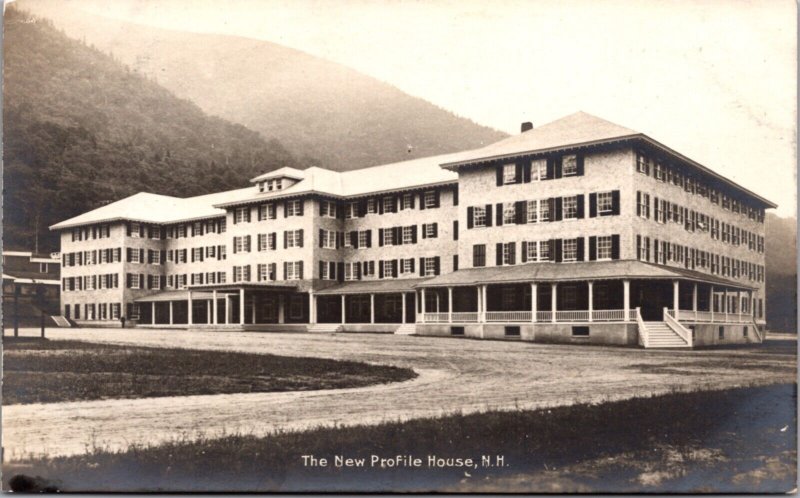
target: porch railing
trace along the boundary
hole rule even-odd
[[[668,308],[664,308],[663,312],[664,316],[664,320],[668,327],[681,337],[685,341],[689,347],[693,347],[693,340],[692,331],[684,327],[679,321],[675,319],[672,313]]]
[[[427,312],[421,315],[422,323],[494,323],[533,323],[533,311],[488,311],[486,312],[455,312],[451,314],[446,312],[439,312],[433,313]],[[637,318],[635,309],[629,310],[626,318],[624,309],[614,310],[569,310],[560,310],[555,312],[555,322],[634,322]],[[536,322],[553,322],[553,311],[536,311]]]
[[[678,315],[678,321],[709,323],[727,323],[748,324],[753,320],[753,316],[748,313],[732,313],[688,310],[680,309]],[[672,318],[675,318],[674,310],[669,309],[668,312]]]

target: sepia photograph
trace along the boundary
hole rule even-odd
[[[6,492],[195,493],[700,494],[797,493],[797,4],[790,0],[498,0],[5,0],[3,9],[2,236],[2,490]]]

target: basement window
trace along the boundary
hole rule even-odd
[[[744,337],[748,337],[748,331],[749,327],[748,326],[744,326],[743,329],[743,335]]]
[[[588,337],[590,334],[590,330],[588,326],[573,326],[572,329],[572,336],[581,337]]]
[[[519,337],[520,335],[520,327],[518,326],[505,326],[505,336],[514,337]]]
[[[451,326],[450,329],[451,335],[456,336],[464,336],[465,334],[465,328],[462,326]]]
[[[719,326],[718,331],[718,337],[720,340],[724,340],[725,338],[725,331],[724,326]]]

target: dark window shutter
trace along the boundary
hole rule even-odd
[[[619,215],[620,213],[620,190],[616,190],[612,192],[612,214],[615,215]]]
[[[272,263],[271,262],[270,267],[271,280],[275,281],[276,279],[277,281],[277,263]]]
[[[582,155],[577,155],[576,160],[576,172],[577,176],[583,176],[584,174],[584,156]]]
[[[166,276],[162,275],[161,277],[160,275],[160,287],[161,289],[165,289],[166,285]],[[115,277],[117,276],[115,275],[114,275]]]
[[[412,194],[409,194],[411,198],[411,204],[410,208],[413,209],[415,209],[416,205],[416,196]]]
[[[457,241],[459,237],[458,228],[458,222],[459,221],[455,220],[453,222],[453,240]]]
[[[427,238],[427,232],[426,228],[427,224],[422,224],[421,226],[421,230],[422,238],[425,239]]]
[[[620,236],[617,234],[612,235],[612,259],[616,260],[620,259]]]
[[[423,192],[422,191],[419,195],[419,202],[420,210],[422,210],[426,209],[425,203],[424,200],[425,193]]]
[[[324,272],[325,262],[320,260],[318,263],[318,275],[321,280]]]
[[[496,246],[496,264],[497,266],[501,266],[503,261],[502,262],[503,244],[501,243],[497,243]]]
[[[324,232],[326,232],[322,229],[319,229],[319,248],[323,248],[324,244]]]
[[[456,187],[453,191],[453,206],[458,206],[459,204],[459,190],[457,185]]]
[[[527,261],[527,246],[528,242],[526,241],[522,241],[521,244],[521,252],[520,257],[521,263],[526,263]]]
[[[591,193],[590,196],[590,217],[596,217],[597,215],[597,194],[595,193]]]
[[[524,224],[526,219],[526,215],[527,201],[516,201],[515,204],[515,224]]]
[[[357,213],[358,217],[362,217],[366,216],[367,208],[367,199],[363,199],[358,202],[358,211]]]
[[[473,227],[474,208],[472,207],[468,207],[467,210],[467,229],[472,229]]]
[[[381,228],[379,230],[379,237],[378,244],[379,246],[383,246],[384,240],[384,230],[385,229]]]
[[[126,223],[126,233],[129,237],[130,236],[132,232],[131,229],[131,225],[130,223]]]
[[[642,193],[639,191],[637,191],[636,198],[636,210],[637,216],[641,216],[642,214],[642,210],[641,201]]]
[[[393,232],[393,239],[394,245],[402,245],[403,243],[402,231],[402,227],[394,227],[392,228]]]
[[[555,215],[554,217],[555,221],[561,221],[563,216],[563,199],[562,197],[558,197],[554,199],[555,209]]]
[[[338,264],[337,262],[337,278],[339,282],[343,282],[345,274],[344,269],[344,264],[343,262],[339,262]]]
[[[285,280],[287,279],[288,271],[288,262],[284,262],[283,265],[283,280]]]
[[[368,230],[367,233],[367,246],[368,248],[372,247],[372,230]]]
[[[418,227],[417,225],[413,225],[412,228],[412,243],[416,244],[418,240]]]
[[[420,257],[419,260],[419,270],[420,276],[426,276],[425,271],[425,259],[424,257]]]
[[[485,226],[487,227],[491,227],[492,225],[492,205],[488,203],[485,207]]]
[[[304,207],[305,201],[301,198],[298,202],[298,204],[299,208],[297,214],[299,216],[303,216],[304,212]],[[301,262],[300,274],[302,275],[302,264]],[[248,212],[248,222],[249,220],[249,210]]]
[[[299,232],[299,242],[298,246],[302,248],[304,244],[304,229],[301,229],[297,232]],[[248,234],[248,251],[250,248],[250,237]]]
[[[398,260],[391,260],[392,277],[397,279],[398,275]]]
[[[132,249],[130,248],[126,248],[126,259],[129,264],[132,260]]]
[[[379,273],[379,278],[384,278],[384,266],[382,261],[378,261]]]
[[[563,258],[563,246],[562,239],[555,239],[555,261],[558,262],[562,262]]]
[[[503,168],[502,164],[498,164],[496,167],[496,185],[498,186],[502,186],[503,184]]]
[[[530,183],[531,179],[531,173],[532,165],[530,160],[526,160],[523,164],[523,170],[522,177],[524,183]]]
[[[284,201],[283,205],[284,215],[285,218],[288,217],[288,201]]]
[[[496,206],[496,226],[502,226],[503,224],[503,214],[504,216],[503,209],[503,203],[497,203]]]
[[[384,214],[384,205],[383,198],[379,197],[374,200],[378,204],[377,209],[378,210],[378,214]]]
[[[350,244],[352,247],[357,249],[358,247],[359,240],[358,239],[358,232],[356,231],[351,231],[349,234],[350,240]]]
[[[563,174],[563,166],[562,159],[561,157],[554,159],[554,170],[555,178],[558,179],[562,178]]]
[[[161,250],[160,253],[160,262],[162,265],[166,263],[166,252],[165,250]],[[111,260],[110,256],[109,259],[110,260]]]
[[[410,272],[413,273],[415,272],[415,262],[414,258],[411,258],[409,259],[410,263]]]
[[[509,264],[513,265],[516,264],[516,244],[515,242],[511,242],[510,244],[509,242]]]
[[[284,238],[284,249],[288,248],[288,231],[284,231],[283,236],[284,234],[283,240]]]
[[[548,158],[546,161],[546,180],[554,179],[555,177],[555,162],[553,158]]]
[[[299,262],[298,275],[299,279],[303,279],[304,262],[302,261]]]
[[[522,165],[520,162],[516,162],[518,163],[515,163],[515,183],[522,183],[523,179],[523,170]]]
[[[433,238],[437,238],[438,236],[438,223],[434,223],[432,224],[433,228]]]
[[[145,250],[142,248],[140,248],[139,251],[139,259],[140,263],[144,263],[145,261]]]
[[[557,221],[556,216],[556,198],[548,198],[547,200],[549,216],[549,221],[552,222]]]
[[[584,237],[578,237],[577,239],[576,250],[576,257],[577,261],[583,261],[585,260],[584,241]]]
[[[131,288],[132,284],[132,274],[128,273],[126,273],[126,288]]]
[[[440,273],[440,257],[438,256],[437,255],[434,259],[434,273],[435,275],[439,275]]]
[[[582,219],[585,217],[585,213],[584,204],[585,197],[582,193],[577,196],[577,217],[578,219]]]
[[[589,239],[589,260],[594,262],[597,258],[597,237],[595,236],[590,236]]]

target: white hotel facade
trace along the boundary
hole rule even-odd
[[[480,149],[345,172],[314,167],[303,170],[284,168],[253,178],[250,187],[190,198],[140,193],[53,225],[60,232],[62,263],[62,314],[80,326],[118,326],[123,315],[134,326],[326,332],[381,332],[554,342],[683,347],[762,341],[765,321],[764,211],[776,205],[643,134],[579,112],[535,129],[525,125],[520,134]]]

